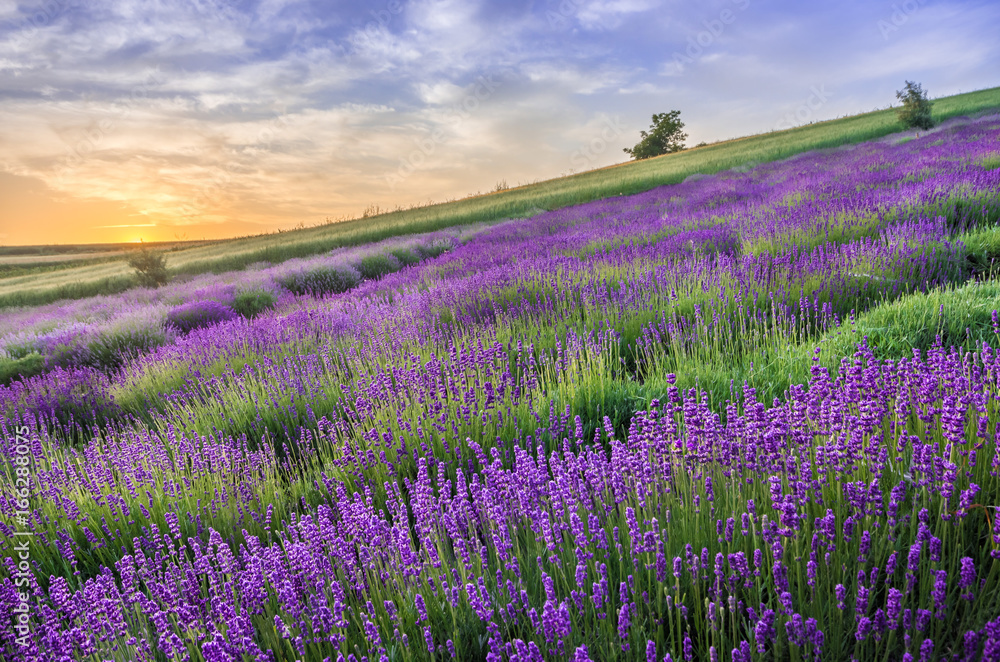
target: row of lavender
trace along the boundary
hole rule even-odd
[[[767,168],[551,214],[490,230],[441,257],[363,285],[335,299],[295,301],[296,310],[197,330],[137,361],[112,379],[91,372],[57,373],[5,389],[6,428],[27,421],[34,431],[40,505],[31,524],[43,545],[35,558],[39,592],[78,600],[111,587],[127,597],[127,634],[99,659],[136,659],[150,649],[181,646],[197,659],[241,659],[225,646],[272,647],[276,659],[295,659],[296,642],[273,634],[301,632],[306,612],[314,629],[339,602],[351,615],[335,643],[344,654],[378,650],[360,613],[372,622],[389,657],[437,655],[400,643],[427,627],[448,656],[448,640],[474,658],[493,653],[511,659],[546,649],[546,657],[570,657],[589,645],[596,660],[646,654],[640,631],[653,637],[654,650],[684,654],[682,632],[703,657],[711,646],[724,655],[758,645],[746,630],[773,627],[756,617],[784,610],[783,592],[760,593],[742,616],[730,605],[713,601],[735,624],[715,640],[711,620],[684,620],[666,636],[642,599],[620,597],[612,611],[586,611],[570,593],[541,597],[538,573],[524,585],[543,620],[566,615],[578,636],[557,645],[529,614],[511,622],[480,618],[478,603],[503,601],[494,573],[546,559],[528,520],[494,510],[475,510],[477,538],[433,537],[440,564],[479,555],[481,565],[461,571],[483,589],[466,593],[466,607],[449,607],[450,622],[403,623],[394,645],[381,619],[406,605],[413,593],[398,593],[410,577],[435,578],[419,563],[410,572],[381,558],[351,582],[371,593],[316,589],[307,606],[281,602],[291,589],[271,578],[256,588],[233,580],[246,566],[230,565],[233,618],[211,618],[187,605],[156,606],[163,579],[125,590],[120,563],[146,554],[158,572],[180,573],[208,541],[290,562],[300,521],[358,498],[390,527],[409,531],[421,468],[435,472],[439,499],[462,475],[472,495],[492,480],[489,467],[516,470],[525,450],[571,436],[576,403],[601,396],[611,379],[674,378],[666,372],[707,350],[721,355],[752,350],[753,344],[808,340],[860,305],[963,277],[959,250],[946,239],[967,217],[941,201],[942,193],[972,199],[996,190],[996,174],[975,164],[996,147],[999,127],[982,121],[960,128],[939,145],[869,146],[824,157],[831,169],[817,172],[801,159]],[[699,521],[704,477],[730,486],[733,496],[724,507],[736,521],[749,498],[763,504],[771,495],[768,484],[733,481],[732,457],[762,446],[734,433],[727,458],[690,452],[647,481],[638,500],[652,494],[685,528],[658,542],[679,557],[681,541],[700,541],[715,521]],[[63,432],[49,425],[69,400],[80,406],[70,414],[109,409],[108,421],[80,451],[65,447]],[[687,394],[676,433],[698,449],[722,428],[709,407]],[[928,636],[976,656],[990,645],[985,623],[960,614],[961,629],[941,627]],[[955,405],[944,399],[949,416],[896,414],[918,434],[956,434]],[[53,626],[40,660],[66,640],[89,646],[82,613]],[[795,244],[810,217],[830,243],[759,251],[769,237]],[[781,407],[765,412],[747,398],[748,412],[728,411],[725,426],[781,420]],[[947,562],[991,568],[963,530]],[[598,491],[593,503],[606,502],[608,541],[630,528],[629,517]],[[623,568],[653,554],[624,542],[611,583],[627,581]],[[893,638],[875,610],[869,618],[886,650],[900,653],[904,632]],[[628,650],[600,648],[619,625],[624,604]],[[607,466],[619,470],[633,460],[605,436]],[[337,559],[376,553],[355,551],[361,539],[340,532]],[[784,225],[774,209],[794,210],[806,200],[818,201],[814,210]],[[163,551],[159,531],[190,542],[186,553]],[[831,636],[826,611],[807,614],[796,607],[796,613]],[[261,612],[242,609],[244,589],[266,597]],[[82,377],[105,388],[77,393],[58,391]],[[843,494],[826,494],[821,501],[850,518]],[[207,600],[184,569],[183,592],[191,600]],[[993,394],[993,383],[970,366],[982,393]],[[413,529],[414,554],[435,554]],[[787,627],[768,650],[789,652]],[[931,207],[948,215],[945,221],[912,216]],[[966,476],[992,497],[997,489],[983,477]],[[992,414],[992,399],[961,398]],[[904,180],[905,195],[891,196],[892,176]],[[775,215],[769,235],[759,235],[760,218]],[[758,539],[745,541],[745,558],[764,547]],[[982,591],[995,595],[995,578],[986,572]],[[986,418],[975,431],[991,438],[994,425]],[[784,561],[793,574],[809,570],[791,557]],[[12,532],[4,528],[0,541],[8,558]],[[784,469],[751,463],[755,475]],[[501,522],[517,550],[502,547]],[[884,549],[884,523],[870,533]],[[986,615],[997,610],[988,599],[975,605]],[[915,171],[904,159],[916,153],[923,159]],[[822,515],[812,509],[808,495],[801,517]],[[773,566],[762,587],[781,580]],[[847,618],[835,638],[855,631]],[[862,397],[862,421],[873,415]],[[14,505],[5,498],[0,508],[8,516]],[[553,480],[559,464],[544,467]],[[822,393],[821,379],[808,392]]]
[[[89,367],[108,373],[114,372],[125,360],[174,343],[190,331],[242,317],[251,319],[274,308],[284,312],[295,307],[297,299],[306,296],[318,297],[349,290],[367,279],[371,280],[442,254],[481,231],[482,227],[473,226],[405,238],[395,238],[359,248],[338,249],[319,257],[294,259],[276,266],[258,264],[245,271],[183,279],[158,289],[138,288],[119,295],[94,297],[74,302],[62,302],[38,308],[7,312],[0,321],[0,360],[18,363],[9,367],[36,374],[59,368],[66,369]],[[4,373],[0,365],[0,381],[6,381]]]
[[[363,475],[372,449],[389,455],[387,481],[358,490],[323,473],[314,487],[321,500],[281,525],[272,541],[248,533],[237,547],[209,526],[201,535],[183,535],[177,514],[168,512],[163,525],[149,524],[131,552],[77,588],[66,575],[30,585],[40,616],[32,650],[16,659],[208,659],[492,659],[804,659],[995,659],[1000,653],[1000,518],[982,497],[998,493],[997,415],[1000,407],[1000,356],[987,345],[975,356],[937,348],[926,357],[880,362],[864,349],[845,363],[838,379],[817,366],[807,387],[792,389],[787,402],[765,409],[749,392],[725,423],[692,393],[673,392],[635,417],[626,440],[605,432],[593,445],[579,436],[548,454],[525,439],[508,447],[509,459],[471,443],[471,452],[441,461],[418,446],[415,476],[396,474],[391,459],[406,451],[390,439],[373,441],[372,448],[344,448],[342,460]],[[231,441],[197,449],[177,438],[167,449],[208,461],[198,472],[249,476],[224,458],[247,452]],[[152,449],[137,436],[120,447],[122,466]],[[8,580],[0,591],[5,611],[17,605],[16,593]],[[255,469],[265,476],[276,468],[274,456],[259,455]],[[121,516],[140,518],[122,502]],[[3,643],[12,651],[13,634],[5,631]],[[93,466],[116,461],[94,456]],[[139,495],[132,507],[147,512]]]

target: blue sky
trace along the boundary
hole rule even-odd
[[[772,130],[888,106],[905,79],[919,80],[933,97],[1000,85],[1000,2],[863,2],[803,3],[736,0],[677,2],[662,0],[588,0],[483,2],[379,0],[371,3],[195,0],[178,1],[0,0],[0,243],[29,243],[216,237],[265,231],[356,215],[369,205],[388,207],[454,198],[489,189],[503,179],[511,186],[622,161],[653,113],[679,108],[690,135],[689,144]]]

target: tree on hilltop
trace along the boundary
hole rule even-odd
[[[920,84],[910,81],[905,81],[905,88],[896,92],[896,97],[904,104],[897,111],[898,119],[908,128],[916,128],[926,130],[933,128],[934,124],[931,114],[931,102]]]
[[[640,131],[641,139],[634,147],[622,150],[636,160],[643,159],[684,150],[684,142],[688,136],[682,130],[685,125],[680,119],[680,110],[673,110],[666,113],[653,114],[650,131]]]
[[[151,250],[144,244],[137,250],[133,250],[127,259],[128,265],[134,269],[140,285],[146,287],[158,287],[166,283],[169,279],[165,258],[161,252]]]

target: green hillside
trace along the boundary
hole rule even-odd
[[[644,191],[662,185],[680,182],[694,173],[709,174],[749,164],[778,160],[805,151],[867,141],[903,130],[892,108],[785,130],[735,139],[643,161],[630,162],[480,196],[298,230],[237,239],[192,247],[177,247],[168,252],[168,265],[173,275],[237,270],[255,262],[279,262],[292,258],[316,254],[343,246],[365,244],[392,236],[426,232],[457,225],[524,216],[607,197]],[[123,259],[87,264],[0,274],[0,307],[42,304],[65,298],[77,298],[121,291],[134,285],[133,275]],[[1000,87],[935,99],[934,116],[936,121],[1000,109]]]

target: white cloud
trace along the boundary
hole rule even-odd
[[[657,0],[591,0],[580,7],[578,17],[581,24],[587,30],[614,30],[621,26],[625,18],[632,14],[646,12],[658,8],[661,3]]]

